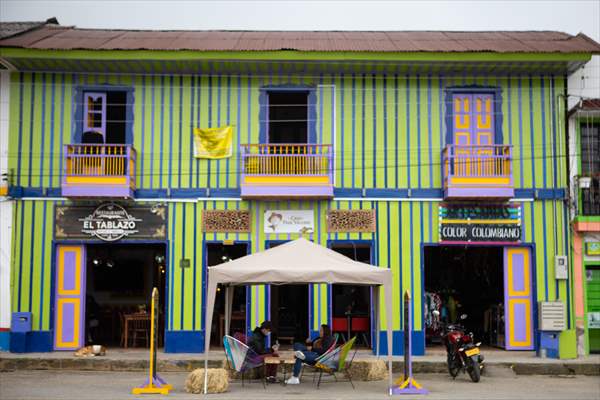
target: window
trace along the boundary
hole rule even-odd
[[[82,98],[82,112],[80,138],[81,143],[92,143],[123,144],[127,143],[127,135],[126,131],[129,124],[127,124],[128,97],[126,91],[84,91]]]
[[[587,176],[600,174],[600,124],[583,123],[585,124],[581,124],[581,174]]]
[[[459,145],[491,145],[495,144],[494,98],[494,94],[484,93],[453,93],[452,98],[452,113],[450,117],[452,125],[452,141],[448,143]]]
[[[583,215],[600,215],[600,156],[600,124],[596,123],[581,123],[581,130],[580,144],[581,148],[581,175],[591,177],[589,188],[581,188],[582,212]]]
[[[272,144],[285,143],[308,143],[308,91],[268,91],[268,143]]]

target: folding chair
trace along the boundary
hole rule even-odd
[[[328,349],[321,355],[317,358],[316,359],[314,364],[310,364],[304,363],[302,364],[303,368],[301,372],[301,376],[303,375],[304,371],[304,367],[308,367],[313,369],[313,382],[314,382],[316,375],[317,370],[315,367],[315,365],[325,358],[332,352],[336,349],[336,347],[339,337],[337,333],[333,335],[334,339],[332,343]]]
[[[242,380],[242,386],[244,386],[245,376],[245,372],[264,366],[264,361],[259,355],[245,344],[231,336],[225,335],[223,339],[224,348],[227,360],[230,364],[232,369],[241,374]],[[266,390],[266,384],[264,376],[262,379],[263,386]]]
[[[352,385],[353,389],[355,389],[349,369],[356,354],[356,348],[349,362],[347,360],[348,355],[356,340],[356,335],[342,346],[337,348],[325,357],[324,357],[314,366],[319,372],[319,376],[317,386],[319,389],[323,373],[326,373],[334,377],[335,381],[338,382],[336,373],[342,373]]]

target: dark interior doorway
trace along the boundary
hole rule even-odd
[[[125,318],[134,314],[150,314],[152,288],[156,287],[159,291],[159,325],[157,331],[160,346],[162,345],[164,333],[166,269],[165,244],[95,244],[86,246],[86,343],[125,347]],[[149,317],[148,323],[140,322],[139,327],[135,327],[129,323],[127,347],[138,346],[147,347],[149,343]],[[133,329],[138,329],[134,336]]]
[[[461,322],[468,330],[474,333],[476,340],[493,346],[504,347],[504,278],[503,247],[426,246],[424,252],[425,277],[424,314],[427,344],[441,344],[440,335],[442,331],[441,323]],[[441,313],[439,320],[432,314],[433,309]],[[458,320],[461,314],[467,314],[467,319],[463,321]]]
[[[233,260],[247,255],[248,247],[247,243],[239,243],[227,245],[222,243],[206,243],[206,250],[207,264],[209,267]],[[232,305],[232,317],[230,329],[230,336],[237,333],[246,334],[246,305],[247,303],[245,286],[235,286]],[[212,325],[211,342],[211,346],[222,347],[223,345],[222,339],[224,334],[225,324],[224,320],[225,312],[225,292],[219,283],[217,290],[215,301]]]
[[[284,346],[295,342],[299,342],[303,343],[309,336],[308,309],[309,302],[308,295],[308,285],[304,284],[300,285],[271,285],[270,300],[271,320],[273,328],[273,340],[277,340]]]
[[[371,289],[369,286],[353,285],[332,285],[332,310],[333,312],[332,323],[333,332],[337,333],[347,340],[348,325],[352,336],[357,335],[357,344],[368,347],[371,346],[370,334],[371,318]],[[331,249],[352,259],[361,262],[371,264],[371,245],[367,243],[339,242],[330,244]]]
[[[106,131],[105,144],[126,144],[126,129],[127,117],[126,113],[127,107],[127,93],[124,91],[109,91],[107,94],[107,102]]]
[[[268,137],[269,144],[288,143],[308,143],[308,91],[269,91],[268,96],[269,106],[268,110],[269,114]]]

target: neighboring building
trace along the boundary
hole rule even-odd
[[[159,319],[166,352],[200,352],[204,345],[206,267],[302,236],[361,261],[393,269],[395,281],[392,309],[394,331],[394,354],[402,353],[402,293],[412,293],[414,352],[421,355],[440,329],[430,310],[439,307],[447,320],[468,312],[468,324],[485,343],[512,350],[532,350],[556,336],[539,331],[537,302],[556,301],[565,306],[565,330],[558,337],[562,357],[575,353],[575,309],[570,270],[556,270],[557,256],[569,256],[567,181],[564,98],[567,77],[600,51],[600,45],[583,35],[548,32],[173,32],[89,30],[58,26],[47,26],[0,42],[0,60],[17,69],[11,73],[9,169],[15,171],[8,191],[15,202],[12,262],[12,312],[32,312],[32,330],[25,351],[70,350],[90,341],[119,345],[126,316],[147,303],[152,286],[159,287],[164,311]],[[352,309],[351,328],[367,346],[372,335],[384,333],[374,325],[369,289],[316,285],[297,286],[259,286],[238,289],[234,299],[234,327],[246,331],[270,318],[281,341],[317,331],[320,323],[329,323],[342,334],[348,330],[345,312]],[[195,158],[194,128],[212,128],[233,126],[232,156],[220,159]],[[220,343],[223,299],[218,301],[212,341]],[[209,148],[227,141],[215,143],[200,134],[198,142]]]
[[[12,66],[0,62],[0,351],[8,350],[11,314],[11,291],[10,287],[11,279],[10,269],[12,248],[11,243],[13,215],[13,203],[8,196],[8,182],[10,173],[8,169],[9,149],[8,145],[9,139],[9,127],[10,75],[9,70]],[[12,22],[0,23],[0,40],[9,38],[41,27],[47,24],[59,24],[55,19],[50,19],[44,22]]]
[[[578,354],[582,355],[600,352],[600,99],[581,99],[575,107],[570,110],[569,117],[570,180],[571,196],[571,219],[573,231],[573,254],[576,327],[578,332]]]

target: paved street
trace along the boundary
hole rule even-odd
[[[460,376],[454,382],[449,376],[440,374],[423,374],[416,378],[431,392],[427,399],[595,399],[600,399],[600,381],[597,376],[516,376],[508,369],[491,369],[479,384],[472,383],[466,375]],[[129,394],[132,387],[142,382],[145,374],[133,372],[31,371],[0,372],[0,399],[6,400],[29,399],[59,400],[74,399],[80,400],[95,399],[133,399],[137,397]],[[210,399],[306,399],[386,399],[386,382],[356,382],[356,391],[347,383],[333,383],[324,385],[318,392],[310,380],[298,386],[269,385],[266,392],[259,383],[253,383],[243,388],[239,382],[233,382],[228,393],[217,395],[209,395]],[[178,399],[196,399],[204,396],[185,393],[184,384],[187,373],[166,373],[162,376],[176,388],[168,397]],[[423,396],[405,396],[401,398],[423,398]],[[139,396],[146,399],[152,396]]]

